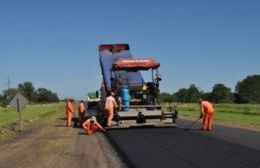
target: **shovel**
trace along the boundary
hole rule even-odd
[[[197,119],[190,125],[186,128],[183,129],[185,130],[190,130],[195,123],[196,123],[201,119],[203,118],[199,118]]]

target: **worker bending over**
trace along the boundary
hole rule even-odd
[[[106,98],[105,111],[107,112],[108,116],[107,122],[107,126],[111,126],[112,125],[112,121],[114,113],[114,109],[118,107],[118,106],[115,100],[114,96],[115,96],[113,92],[110,92],[109,96]]]
[[[67,122],[66,126],[69,127],[71,127],[72,122],[73,110],[73,99],[72,98],[68,98],[66,106],[66,112],[67,118]]]
[[[200,118],[203,118],[203,122],[202,127],[201,129],[204,130],[211,131],[212,127],[213,118],[214,110],[213,106],[210,102],[206,101],[204,101],[201,99],[199,100],[200,110]],[[204,119],[203,117],[204,115]]]
[[[83,100],[81,100],[79,104],[78,109],[79,123],[79,125],[82,129],[82,125],[84,121],[84,115],[86,108],[85,109],[85,104]]]
[[[89,135],[90,135],[96,131],[101,130],[105,131],[105,130],[96,120],[95,116],[92,116],[91,118],[87,120],[83,123],[83,127],[85,131],[86,134]]]

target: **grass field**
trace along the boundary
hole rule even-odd
[[[24,126],[28,125],[32,125],[44,123],[51,121],[61,115],[61,112],[65,110],[64,105],[65,107],[64,103],[55,103],[51,104],[33,105],[28,105],[22,113],[22,119],[24,123]],[[3,139],[12,135],[19,131],[18,126],[18,113],[14,110],[10,108],[0,108],[0,139]]]
[[[260,126],[260,104],[214,104],[215,111],[214,116],[214,120],[216,121],[234,124],[237,124],[249,126]],[[187,118],[198,118],[199,116],[199,105],[194,103],[195,104],[188,104],[184,103],[186,104],[179,104],[177,108],[179,112],[180,117]],[[166,112],[167,110],[167,105],[169,104],[165,104],[164,108]]]

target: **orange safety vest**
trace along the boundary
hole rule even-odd
[[[106,98],[106,103],[105,108],[106,110],[113,109],[118,106],[117,105],[117,104],[113,96],[110,96]]]
[[[73,106],[72,102],[68,101],[70,102],[67,102],[66,109],[67,114],[68,113],[72,113],[73,111]]]
[[[81,113],[85,112],[86,108],[85,110],[85,104],[81,102],[79,105],[78,110],[79,113]]]
[[[85,130],[87,134],[91,134],[96,131],[102,129],[102,126],[98,123],[95,121],[91,123],[90,119],[89,119],[83,124],[85,129]]]
[[[201,109],[203,112],[213,114],[214,113],[214,109],[212,104],[210,102],[206,101],[202,101],[201,104]]]

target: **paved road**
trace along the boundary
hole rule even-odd
[[[209,133],[196,130],[189,130],[181,129],[189,124],[189,121],[179,121],[178,126],[180,128],[151,128],[141,129],[119,130],[113,130],[106,132],[109,138],[130,168],[131,167],[150,168],[156,167],[173,168],[175,167],[180,168],[229,168],[233,167],[238,168],[260,168],[260,132],[249,131],[241,129],[237,129],[224,126],[214,126],[213,132]],[[199,124],[194,126],[198,128]]]

